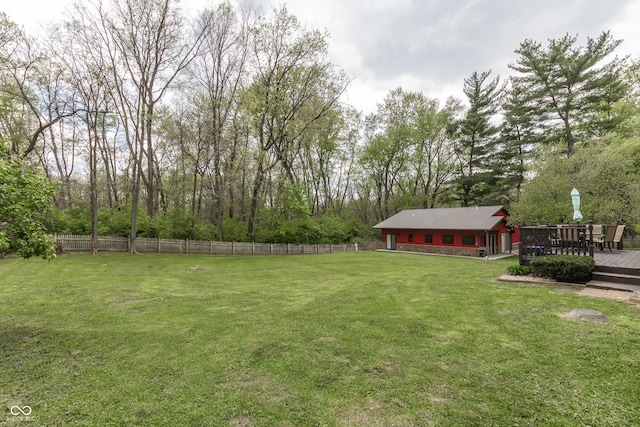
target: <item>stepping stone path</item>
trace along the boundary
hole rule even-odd
[[[598,311],[589,309],[582,309],[578,308],[571,311],[562,315],[563,318],[569,320],[590,322],[593,323],[606,323],[610,320],[602,313]]]

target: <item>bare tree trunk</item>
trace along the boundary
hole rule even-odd
[[[90,198],[91,220],[91,253],[96,256],[98,252],[98,196],[97,173],[97,147],[98,143],[97,118],[96,116],[92,121],[87,116],[89,144],[89,160],[90,182]]]
[[[142,172],[139,166],[142,161],[142,150],[139,150],[140,156],[133,164],[131,196],[131,217],[129,240],[129,254],[136,254],[137,225],[137,216],[139,203],[140,189],[140,184]]]
[[[265,173],[263,165],[263,155],[261,155],[257,166],[257,170],[254,178],[252,190],[251,203],[249,216],[248,223],[248,229],[247,233],[253,241],[255,229],[255,222],[258,210],[259,198]]]
[[[146,135],[147,172],[146,188],[147,192],[147,213],[150,219],[155,217],[156,210],[156,201],[157,195],[156,193],[154,172],[155,172],[153,139],[152,139],[154,106],[155,102],[152,98],[153,87],[150,87],[146,101],[147,109],[144,119],[144,123]]]

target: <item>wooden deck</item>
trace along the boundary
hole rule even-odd
[[[594,252],[594,258],[596,265],[592,280],[586,286],[629,291],[640,291],[640,251],[609,251],[605,249],[603,252],[598,250]]]
[[[604,251],[594,250],[594,259],[597,266],[601,266],[640,270],[640,251],[619,251],[615,250],[611,252],[606,249]]]

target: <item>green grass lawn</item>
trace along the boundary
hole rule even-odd
[[[0,258],[0,425],[173,426],[541,426],[640,426],[640,310],[628,304],[576,296],[576,289],[497,282],[495,278],[517,259],[490,261],[393,253],[359,253],[288,256],[191,256],[106,254],[97,256],[69,255],[50,261]],[[591,308],[605,313],[612,322],[603,324],[566,321],[560,316],[574,308]],[[11,410],[28,406],[33,410],[29,417],[12,415]]]

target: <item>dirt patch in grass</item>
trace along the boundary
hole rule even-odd
[[[394,404],[371,399],[371,400],[357,402],[345,411],[345,412],[340,418],[337,424],[343,426],[357,426],[382,427],[393,426],[402,427],[415,425],[406,413],[398,413],[400,408]]]
[[[557,284],[569,286],[583,286],[585,285],[572,284],[560,283],[556,281],[551,279],[547,279],[530,275],[522,275],[518,276],[512,275],[504,274],[498,277],[498,281],[509,282],[525,283],[534,284],[546,285],[553,284]]]
[[[237,417],[230,420],[229,421],[229,426],[234,427],[252,427],[255,425],[251,419],[249,417],[241,416],[242,417]]]

